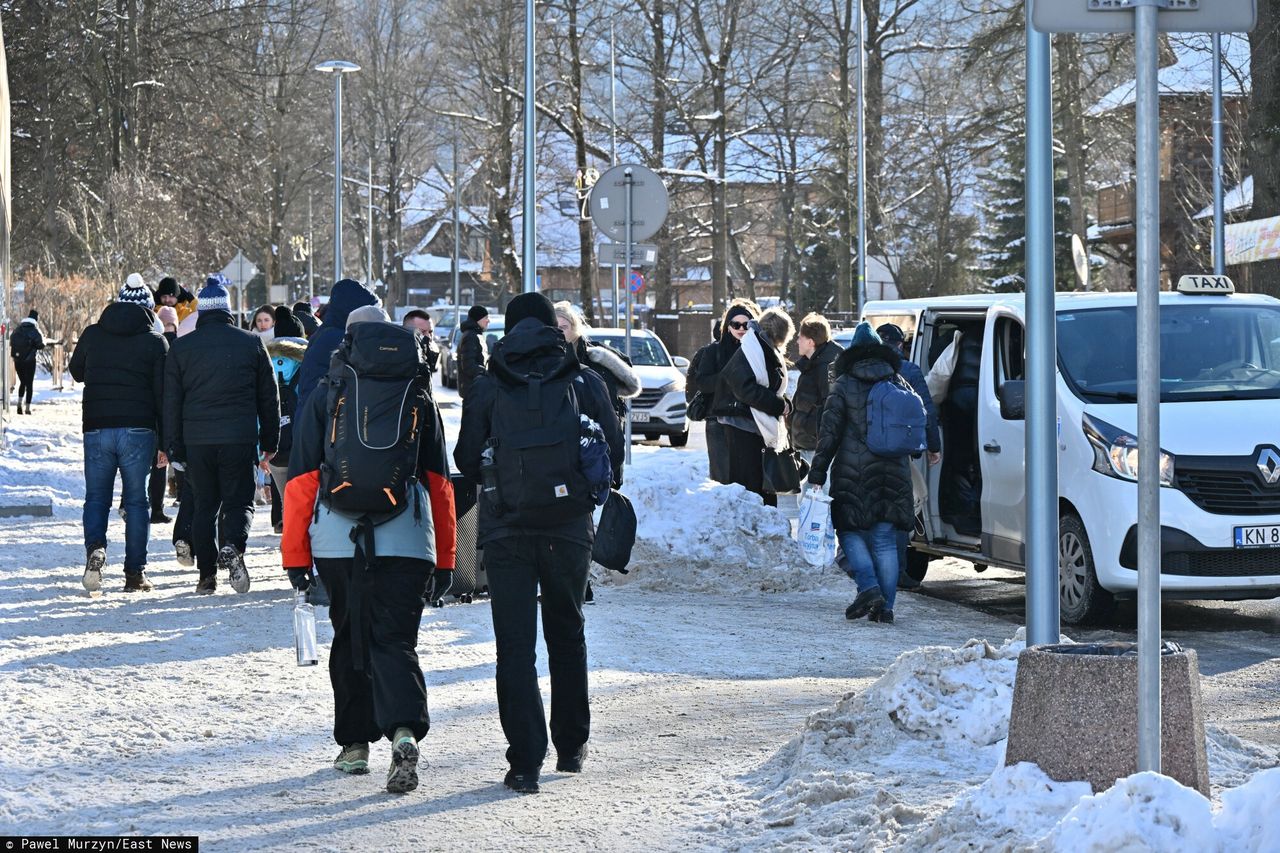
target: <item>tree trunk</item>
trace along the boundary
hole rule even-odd
[[[579,0],[567,0],[566,7],[568,15],[572,109],[572,125],[575,147],[577,174],[585,176],[587,168],[586,136],[583,115],[581,43],[577,26]],[[597,296],[592,223],[579,215],[578,226],[580,259],[579,268],[579,297],[588,325],[596,326],[595,307]]]
[[[1075,34],[1058,34],[1056,40],[1058,74],[1055,79],[1059,87],[1059,108],[1056,112],[1061,118],[1061,132],[1067,176],[1069,201],[1071,210],[1070,230],[1084,241],[1087,237],[1086,182],[1085,159],[1088,143],[1085,133],[1084,112],[1081,89],[1080,37]]]
[[[853,295],[852,257],[854,238],[853,232],[855,193],[851,181],[853,166],[850,117],[854,108],[852,90],[854,13],[852,0],[845,0],[842,19],[838,31],[837,59],[838,91],[838,116],[836,122],[835,158],[836,166],[835,186],[837,239],[839,246],[836,256],[837,268],[835,289],[837,311],[848,314],[852,309]],[[814,310],[822,310],[822,306],[814,305]]]
[[[653,0],[652,17],[649,22],[652,41],[652,73],[653,99],[651,137],[651,169],[660,170],[665,164],[666,113],[668,108],[667,77],[667,49],[665,25],[666,0]],[[655,306],[659,311],[670,308],[674,299],[672,280],[675,247],[669,224],[664,226],[658,234],[656,240],[658,251],[656,266],[652,272],[655,297]]]
[[[1259,0],[1257,26],[1249,36],[1251,59],[1251,86],[1247,159],[1254,183],[1253,203],[1250,219],[1260,219],[1280,215],[1280,0]],[[1280,297],[1280,259],[1252,263],[1249,268],[1252,291]]]

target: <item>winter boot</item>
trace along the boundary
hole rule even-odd
[[[590,580],[588,581],[584,597],[584,603],[590,604],[594,604],[594,596],[592,586]]]
[[[588,744],[584,744],[572,754],[564,755],[559,755],[556,766],[557,772],[578,773],[582,772],[582,767],[588,753]]]
[[[388,773],[386,784],[386,790],[391,793],[406,793],[414,790],[418,785],[417,765],[419,760],[419,748],[411,730],[404,727],[396,728],[392,741],[392,760]]]
[[[538,778],[539,774],[537,770],[525,772],[519,772],[513,768],[507,772],[503,784],[508,788],[518,793],[525,794],[534,794],[539,792]]]
[[[188,542],[179,539],[175,544],[176,558],[179,565],[186,567],[194,566],[195,562],[191,546]]]
[[[890,609],[877,608],[872,610],[868,617],[868,621],[886,624],[893,624],[894,620],[894,612]]]
[[[878,610],[884,603],[884,598],[878,586],[874,587],[858,594],[854,600],[845,611],[846,619],[851,620],[860,619],[874,610]]]
[[[335,769],[351,775],[363,775],[368,773],[369,744],[365,743],[358,743],[344,746],[333,763]]]
[[[198,582],[195,591],[196,595],[206,595],[213,594],[216,590],[216,577],[210,576],[208,577],[201,577]]]
[[[173,519],[162,512],[154,513],[150,516],[150,524],[167,524],[172,523]]]
[[[124,592],[148,592],[153,591],[154,587],[146,576],[144,571],[136,573],[126,573]]]
[[[87,557],[86,567],[81,581],[85,589],[90,592],[95,592],[101,590],[101,574],[106,558],[105,547],[99,546],[90,550]]]
[[[244,564],[243,557],[233,545],[224,545],[217,556],[217,567],[220,572],[224,570],[228,572],[230,584],[234,591],[241,594],[248,592],[250,587],[250,577]]]

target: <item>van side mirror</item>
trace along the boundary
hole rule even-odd
[[[690,360],[682,356],[673,356],[672,359],[674,366],[682,372],[686,372],[690,365]]]
[[[1000,385],[998,395],[1000,406],[1001,416],[1006,420],[1025,420],[1025,380],[1007,380]]]

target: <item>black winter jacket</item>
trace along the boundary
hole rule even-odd
[[[865,444],[868,423],[867,402],[870,390],[879,381],[888,379],[910,387],[897,373],[902,359],[895,350],[881,343],[850,348],[840,355],[835,364],[837,379],[823,411],[817,448],[809,476],[811,485],[823,485],[830,467],[832,482],[830,490],[834,527],[840,531],[867,530],[878,523],[889,522],[899,529],[910,529],[914,522],[912,487],[908,457],[884,457],[872,453]]]
[[[800,373],[792,399],[793,409],[788,426],[792,447],[801,450],[816,450],[823,407],[831,389],[831,378],[832,366],[844,349],[833,341],[828,341],[815,351],[812,357],[802,356],[794,365]]]
[[[82,411],[83,429],[87,431],[112,428],[144,428],[160,432],[164,368],[168,347],[165,338],[154,330],[152,313],[141,305],[115,301],[105,308],[98,321],[85,329],[75,346],[68,369],[75,380],[84,384]]]
[[[786,381],[786,367],[771,343],[761,335],[760,342],[764,355],[769,382],[768,387],[758,384],[750,364],[740,347],[734,352],[718,375],[714,401],[710,410],[713,417],[752,417],[750,409],[755,409],[774,417],[782,416],[786,403],[781,391]]]
[[[164,447],[176,451],[178,460],[185,459],[185,447],[194,445],[257,444],[262,451],[274,453],[278,449],[279,429],[279,407],[275,374],[261,337],[236,327],[229,312],[213,311],[200,314],[195,331],[178,339],[166,359],[164,401]]]
[[[458,345],[456,370],[459,395],[465,399],[476,379],[484,374],[488,360],[487,347],[485,342],[484,331],[477,322],[468,319],[460,325],[461,335]]]
[[[343,279],[335,283],[325,309],[323,322],[316,331],[308,334],[308,348],[299,372],[297,390],[299,410],[303,407],[308,396],[322,378],[327,375],[333,354],[343,341],[347,320],[351,312],[360,307],[377,304],[378,300],[375,294],[356,281],[349,279]]]
[[[44,348],[46,344],[36,321],[30,318],[25,318],[12,332],[10,338],[10,354],[18,364],[31,364],[37,361],[38,351]]]
[[[461,429],[454,456],[458,469],[470,480],[479,484],[481,455],[491,434],[493,410],[499,383],[511,385],[524,382],[529,373],[540,373],[549,380],[577,374],[579,410],[600,424],[610,449],[611,462],[616,472],[621,466],[625,455],[623,441],[605,383],[595,371],[580,366],[573,347],[568,345],[559,329],[544,325],[535,319],[526,317],[495,344],[487,372],[478,377],[463,405]],[[521,529],[493,515],[487,501],[480,501],[479,544],[519,535],[533,535],[557,538],[590,545],[594,536],[591,512],[558,527]]]

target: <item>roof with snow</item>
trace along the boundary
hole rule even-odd
[[[1212,43],[1210,35],[1186,33],[1169,36],[1169,42],[1178,62],[1159,70],[1158,83],[1160,96],[1210,95],[1212,91]],[[1250,78],[1250,51],[1248,39],[1244,35],[1222,34],[1223,56],[1222,86],[1224,97],[1242,97],[1248,93]],[[1114,89],[1096,103],[1089,114],[1099,116],[1120,108],[1134,104],[1136,99],[1135,82],[1130,80]]]
[[[1253,176],[1247,176],[1242,183],[1224,193],[1224,213],[1228,215],[1232,213],[1246,211],[1252,208],[1253,200]],[[1210,218],[1214,215],[1213,205],[1211,204],[1195,214],[1194,219],[1198,220]]]

